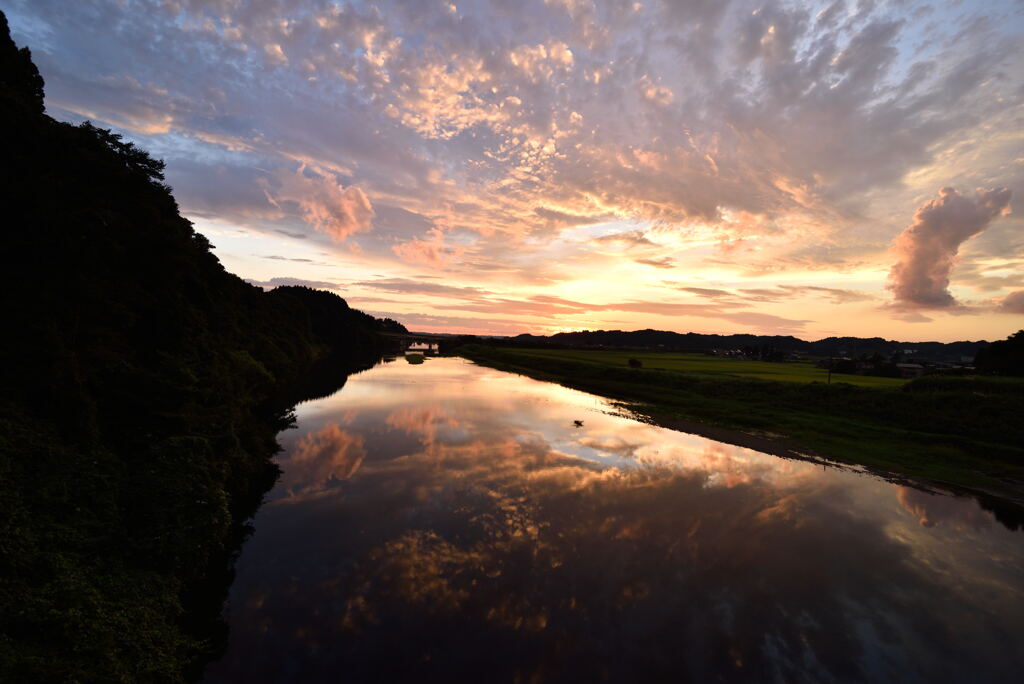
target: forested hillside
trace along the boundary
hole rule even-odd
[[[193,675],[205,656],[217,650],[219,605],[228,561],[241,539],[241,524],[277,473],[269,458],[276,452],[275,433],[286,425],[295,389],[317,364],[334,374],[325,381],[339,385],[346,371],[366,366],[380,356],[382,330],[402,327],[353,310],[336,294],[287,287],[266,293],[224,270],[206,240],[183,218],[163,177],[163,164],[108,130],[57,122],[44,113],[43,83],[27,49],[16,48],[0,13],[0,121],[6,133],[0,171],[0,195],[4,214],[2,376],[0,395],[0,672],[4,681],[177,681]]]

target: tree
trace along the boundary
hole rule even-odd
[[[19,49],[10,38],[6,16],[0,11],[0,90],[5,99],[17,100],[23,105],[40,114],[44,112],[44,81],[33,62],[28,48]]]
[[[1011,376],[1024,376],[1024,330],[1020,330],[1003,340],[997,341],[978,351],[975,360],[975,365],[980,372]]]

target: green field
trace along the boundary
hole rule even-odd
[[[644,369],[668,370],[714,376],[729,376],[786,382],[827,382],[829,372],[809,361],[789,362],[768,362],[725,358],[696,353],[640,352],[605,350],[569,350],[517,349],[516,353],[524,356],[557,360],[570,360],[616,367],[627,367],[629,358],[641,360]],[[908,382],[904,379],[833,373],[832,382],[837,383],[841,382],[863,387],[898,387]]]
[[[758,449],[793,454],[810,454],[941,484],[991,494],[1024,505],[1024,381],[1009,378],[930,376],[908,381],[851,375],[833,375],[832,384],[825,384],[826,373],[809,363],[775,363],[735,360],[692,354],[530,349],[500,346],[464,345],[456,353],[475,362],[630,403],[630,409],[656,423],[742,445],[758,439]],[[638,358],[644,365],[638,369],[628,367],[629,358]]]

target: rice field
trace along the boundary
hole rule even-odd
[[[812,361],[773,362],[733,359],[694,353],[640,352],[605,350],[572,350],[516,349],[514,353],[535,357],[577,361],[616,367],[627,367],[629,358],[641,360],[644,369],[650,369],[701,374],[711,376],[728,376],[800,383],[827,382],[828,370],[817,367]],[[904,379],[832,373],[832,383],[842,382],[864,387],[899,387],[908,381]]]

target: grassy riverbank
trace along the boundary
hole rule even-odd
[[[523,374],[619,400],[635,402],[634,410],[664,425],[687,426],[688,431],[701,432],[701,425],[716,431],[715,438],[721,438],[723,428],[768,438],[785,449],[816,454],[828,459],[864,465],[874,469],[992,493],[1024,502],[1024,427],[1018,417],[1024,414],[1024,382],[989,378],[928,377],[888,387],[860,387],[842,382],[799,382],[787,377],[789,364],[739,363],[739,374],[725,373],[729,361],[721,361],[710,373],[692,370],[676,355],[667,355],[660,367],[656,354],[639,355],[645,367],[637,369],[627,367],[628,352],[616,366],[618,352],[514,349],[467,345],[457,353],[480,364]],[[752,372],[746,366],[762,366],[767,377],[777,370],[781,381],[743,376]]]
[[[618,368],[627,367],[629,359],[638,359],[644,369],[681,371],[719,377],[735,377],[788,382],[827,382],[828,370],[820,367],[811,361],[800,361],[777,363],[718,357],[700,353],[642,352],[623,350],[524,349],[516,351],[528,357],[568,361],[583,360],[589,363]],[[886,377],[833,373],[832,382],[841,382],[863,387],[901,387],[907,380]]]

